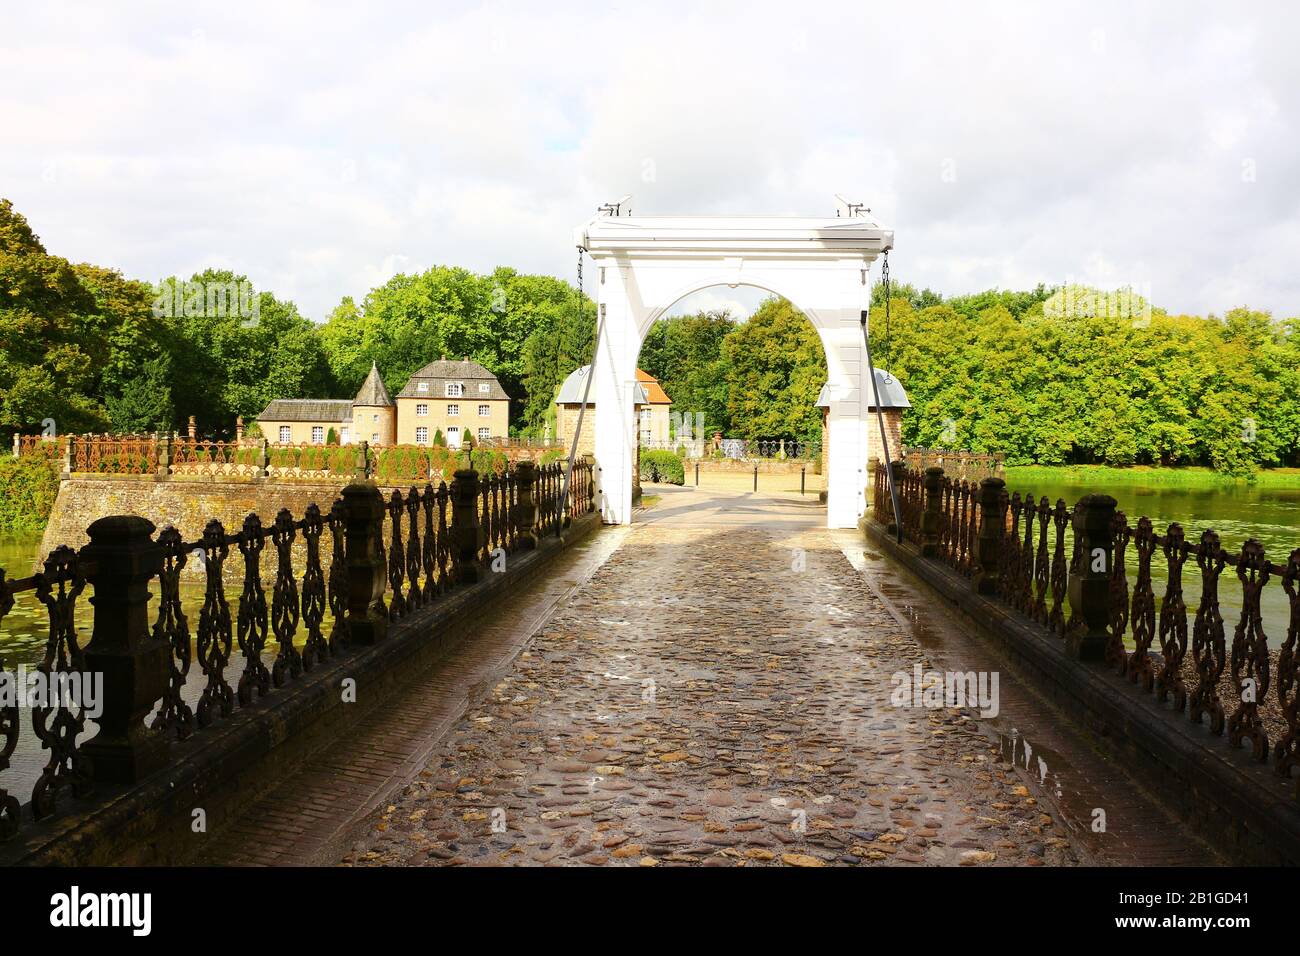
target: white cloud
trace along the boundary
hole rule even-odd
[[[1300,59],[1292,51],[1300,15],[1285,4],[1136,6],[1131,3],[863,5],[762,3],[628,5],[413,3],[384,9],[228,2],[194,5],[13,5],[0,15],[0,194],[12,199],[53,251],[150,279],[224,263],[323,318],[345,293],[359,299],[393,269],[452,263],[486,271],[499,263],[572,278],[571,230],[603,200],[632,192],[637,213],[829,214],[834,191],[861,198],[896,231],[895,277],[949,293],[1088,277],[1099,261],[1173,311],[1215,312],[1243,303],[1300,315],[1300,279],[1291,262],[1298,233]],[[753,307],[739,291],[722,289],[699,300]]]

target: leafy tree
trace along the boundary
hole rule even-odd
[[[639,362],[640,367],[656,378],[674,403],[672,410],[675,414],[689,417],[690,427],[695,428],[697,413],[704,413],[705,436],[715,431],[730,432],[730,422],[728,407],[728,365],[722,354],[722,343],[738,326],[726,309],[674,317],[655,323],[642,346]]]
[[[168,427],[173,416],[167,383],[169,362],[161,326],[150,313],[150,288],[108,269],[87,264],[75,265],[48,253],[25,220],[7,200],[0,200],[0,387],[0,432],[38,431],[45,419],[53,419],[59,433],[111,429],[129,431]]]
[[[722,343],[722,355],[727,364],[728,411],[734,435],[749,439],[813,441],[820,438],[821,414],[815,403],[826,378],[825,358],[820,338],[806,317],[783,297],[765,300],[748,320],[733,330]]]
[[[236,416],[254,419],[274,397],[330,397],[336,390],[319,328],[300,314],[292,302],[281,301],[269,292],[249,291],[248,302],[255,305],[250,316],[235,308],[186,308],[183,315],[169,314],[163,319],[172,352],[172,394],[177,396],[177,417],[195,416],[201,433],[219,436],[232,434]],[[189,279],[186,290],[247,284],[247,278],[225,270],[206,270]],[[172,277],[159,285],[161,299],[174,302],[191,294],[180,292],[179,279]]]

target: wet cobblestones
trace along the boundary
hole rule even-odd
[[[433,759],[401,796],[378,811],[343,863],[358,865],[602,865],[606,866],[1053,865],[1076,863],[1078,856],[1060,827],[976,726],[970,711],[892,707],[893,674],[931,664],[821,529],[750,526],[701,528],[649,523],[635,527],[617,553],[561,608],[500,681],[474,702]]]

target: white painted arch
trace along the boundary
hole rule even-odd
[[[640,217],[600,214],[578,228],[574,242],[589,253],[596,268],[596,298],[603,327],[595,365],[592,400],[601,413],[595,417],[595,451],[602,516],[607,523],[630,523],[636,432],[632,400],[637,359],[649,327],[684,296],[709,287],[749,285],[786,297],[804,313],[819,333],[827,358],[829,393],[828,528],[854,527],[865,510],[867,428],[872,397],[861,385],[868,377],[859,316],[870,305],[872,261],[893,246],[893,232],[857,209],[855,215],[823,218],[751,217]]]

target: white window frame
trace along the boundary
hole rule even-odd
[[[279,427],[279,442],[284,443],[292,443],[292,427],[284,424]]]
[[[458,398],[463,397],[464,393],[463,383],[446,382],[445,387],[445,397],[450,398]]]
[[[428,382],[421,381],[416,383],[416,391],[422,393],[428,393]]]
[[[478,440],[481,442],[491,438],[491,431],[489,427],[481,427],[477,430]]]
[[[460,436],[460,430],[458,426],[448,426],[446,433],[446,437],[449,447],[459,447],[461,439]]]
[[[419,445],[427,445],[429,439],[428,426],[418,426],[415,430],[415,442]]]
[[[420,403],[415,406],[415,414],[418,416],[428,416],[428,403]]]
[[[490,393],[491,388],[489,383],[479,383],[479,393]]]
[[[459,417],[459,403],[450,403],[447,407],[447,417]]]
[[[313,444],[323,444],[325,437],[325,430],[324,426],[316,425],[311,426],[311,439]]]
[[[491,408],[490,404],[478,404],[478,415],[481,417],[488,417],[491,413]]]

